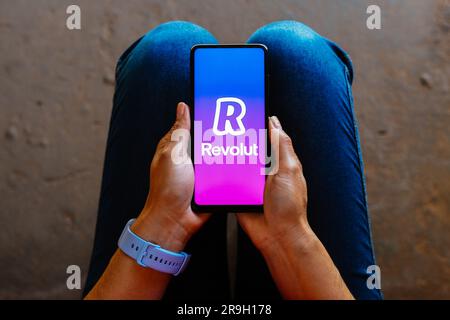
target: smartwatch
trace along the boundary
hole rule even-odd
[[[118,247],[127,255],[136,261],[140,266],[153,269],[165,273],[172,274],[176,276],[183,272],[190,258],[190,255],[184,252],[175,252],[164,249],[158,245],[145,240],[139,237],[139,236],[132,232],[130,228],[136,219],[130,219],[123,230],[118,242]]]

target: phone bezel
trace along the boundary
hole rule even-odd
[[[194,133],[195,105],[194,101],[195,79],[194,75],[195,65],[195,51],[198,49],[231,48],[259,48],[263,50],[264,54],[264,96],[265,101],[264,108],[264,117],[265,129],[268,129],[268,115],[269,109],[268,82],[269,78],[268,65],[268,50],[266,46],[262,44],[199,44],[192,46],[190,54],[190,96],[191,132],[191,155],[193,164],[194,174],[195,176],[194,151]],[[254,212],[263,213],[263,205],[200,205],[195,202],[195,190],[194,190],[191,202],[191,207],[194,212],[198,213],[207,212],[211,213],[220,212],[230,213],[243,212]],[[266,134],[266,154],[270,149],[270,140]],[[267,179],[267,174],[264,178]]]

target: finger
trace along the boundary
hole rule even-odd
[[[271,141],[274,147],[272,152],[274,153],[275,159],[278,159],[279,163],[279,170],[290,170],[298,168],[302,168],[299,160],[294,150],[291,138],[287,134],[282,128],[281,124],[279,120],[276,116],[271,116],[273,117],[269,117],[269,131],[271,139],[275,138],[279,141]]]
[[[200,213],[196,214],[198,218],[201,222],[202,224],[206,222],[211,216],[211,213]]]
[[[237,220],[239,224],[244,230],[247,234],[249,234],[249,230],[253,230],[258,233],[262,230],[263,230],[264,222],[264,214],[260,213],[237,213],[236,216]]]
[[[191,209],[193,208],[189,208],[189,214],[192,214],[196,220],[199,225],[203,225],[212,215],[211,213],[196,213]]]

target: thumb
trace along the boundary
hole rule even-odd
[[[279,120],[276,116],[271,116],[273,117],[269,117],[269,128],[271,140],[273,148],[273,155],[278,162],[279,170],[285,171],[289,171],[297,167],[301,169],[301,165],[299,160],[294,150],[291,138],[287,134],[283,129]]]
[[[176,115],[176,121],[172,128],[172,130],[179,129],[183,129],[190,130],[190,117],[189,108],[187,104],[183,102],[179,102],[177,106]]]
[[[189,108],[186,103],[182,102],[177,104],[176,116],[176,120],[170,129],[164,136],[160,141],[158,145],[158,149],[163,150],[167,147],[175,145],[179,142],[180,138],[184,138],[189,139],[189,133],[191,125],[190,120]],[[186,145],[187,147],[187,140]]]
[[[166,142],[171,150],[171,157],[174,164],[189,164],[191,160],[190,159],[189,149],[190,131],[190,120],[189,107],[184,102],[180,102],[177,106],[176,115],[176,120],[174,124],[171,129],[166,136]]]
[[[175,122],[170,129],[165,135],[162,139],[161,141],[163,144],[167,144],[173,141],[173,134],[178,130],[183,131],[183,129],[188,131],[184,133],[190,132],[189,131],[191,126],[190,123],[190,119],[189,108],[186,103],[182,102],[179,102],[177,106],[176,113],[176,118]]]

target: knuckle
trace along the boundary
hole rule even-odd
[[[283,131],[281,135],[281,138],[284,143],[289,146],[292,146],[292,140],[289,135],[288,135]]]
[[[285,169],[289,172],[293,174],[297,174],[301,173],[301,169],[297,161],[291,160],[291,159],[285,163]]]
[[[300,171],[300,173],[304,174],[303,173],[303,167],[299,159],[296,157],[296,162],[298,167]]]
[[[162,149],[160,153],[160,157],[164,160],[166,160],[166,159],[171,157],[171,150],[170,145],[165,145]]]
[[[155,158],[156,162],[165,161],[169,158],[171,157],[171,144],[169,143],[163,143],[158,146],[157,154],[156,152]]]

